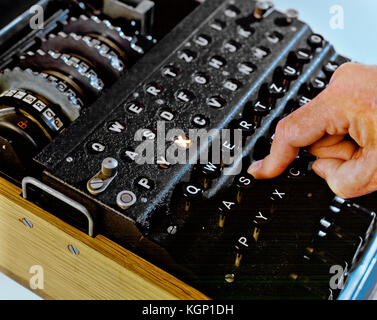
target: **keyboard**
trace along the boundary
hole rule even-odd
[[[175,275],[214,299],[268,299],[272,298],[333,299],[341,297],[352,273],[359,267],[373,240],[376,231],[374,194],[349,201],[337,197],[310,168],[315,158],[304,149],[281,177],[272,180],[256,181],[246,171],[251,163],[268,155],[278,121],[309,102],[325,89],[337,68],[350,60],[338,54],[330,43],[299,19],[295,10],[279,13],[269,2],[209,0],[200,5],[192,4],[193,11],[164,36],[154,36],[147,12],[140,21],[122,21],[123,29],[116,26],[118,19],[108,20],[95,14],[99,9],[69,1],[68,10],[49,0],[49,28],[35,32],[2,55],[1,99],[4,106],[0,112],[0,140],[15,151],[0,153],[3,162],[2,173],[29,191],[29,199],[90,235],[102,234]],[[85,207],[90,216],[79,214],[66,197]],[[15,157],[22,169],[12,170]],[[33,155],[31,159],[18,149]]]

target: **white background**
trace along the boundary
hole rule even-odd
[[[285,10],[288,8],[294,8],[300,10],[300,18],[311,26],[314,32],[322,34],[334,45],[338,52],[350,58],[355,61],[368,64],[377,64],[377,0],[275,0],[274,3],[279,10]],[[0,299],[39,299],[36,295],[6,277],[0,273]],[[330,28],[330,8],[334,5],[341,5],[344,9],[344,30],[334,30]]]

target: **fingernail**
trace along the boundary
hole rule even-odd
[[[258,160],[260,161],[255,161],[249,166],[251,167],[249,167],[247,172],[252,175],[254,176],[254,175],[260,168],[262,164],[263,160]]]

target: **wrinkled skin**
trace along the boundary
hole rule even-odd
[[[369,66],[353,63],[348,63],[341,66],[334,74],[327,89],[306,105],[300,108],[278,123],[270,153],[265,159],[252,164],[247,171],[257,179],[269,179],[279,176],[296,157],[301,147],[305,147],[318,158],[313,165],[313,170],[326,181],[334,193],[343,198],[351,198],[367,194],[377,190],[377,66]],[[347,133],[354,140],[344,139]]]

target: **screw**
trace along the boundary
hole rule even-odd
[[[225,277],[225,281],[228,283],[233,283],[235,279],[235,275],[233,274],[226,274]]]
[[[78,255],[80,254],[79,250],[74,246],[72,245],[68,245],[68,248],[71,253],[77,256]]]
[[[104,185],[104,181],[103,180],[98,178],[95,178],[91,180],[89,184],[91,189],[93,190],[97,190],[101,189]]]
[[[69,163],[73,162],[73,158],[72,157],[68,157],[67,159],[66,157],[66,161]]]
[[[33,224],[32,223],[29,219],[25,218],[23,218],[22,221],[26,227],[31,228],[33,228]]]
[[[177,226],[170,226],[167,228],[167,232],[172,235],[176,234],[177,230]]]

